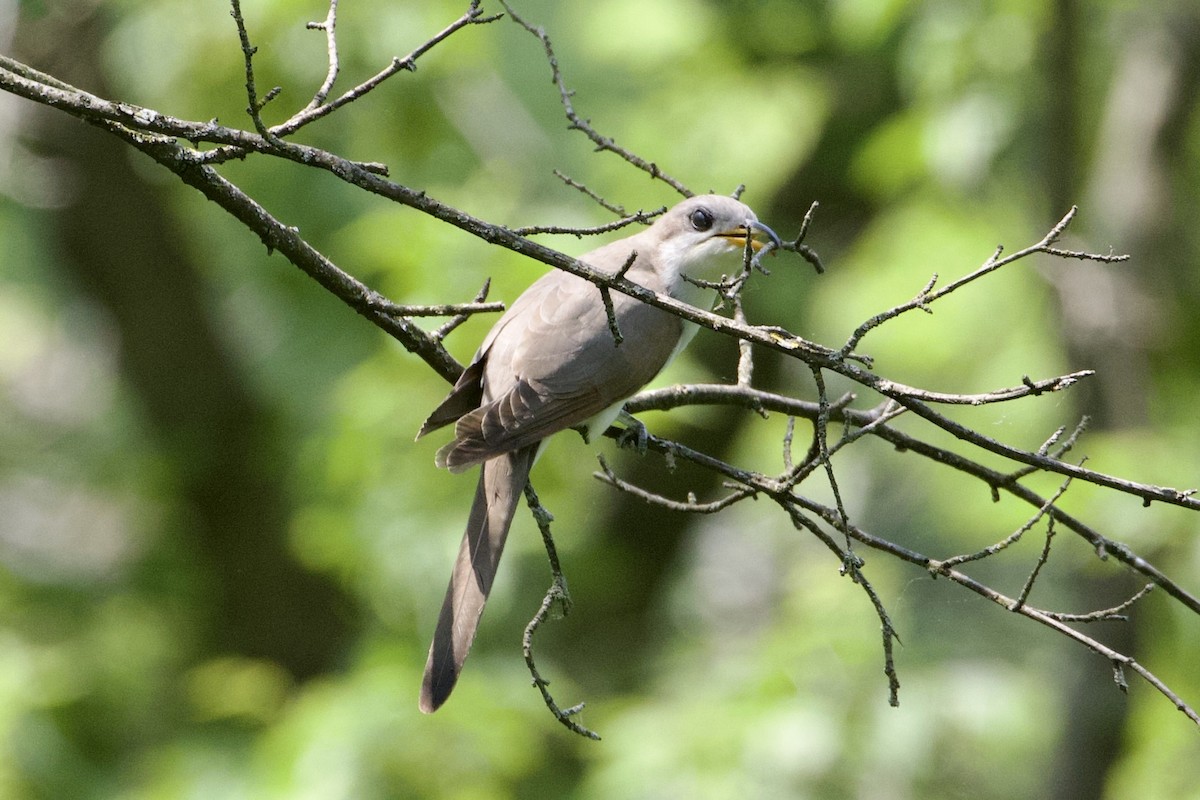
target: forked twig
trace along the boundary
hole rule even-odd
[[[558,721],[574,733],[593,740],[601,740],[598,734],[575,721],[575,717],[585,708],[584,702],[563,710],[555,701],[548,688],[550,682],[542,677],[536,666],[533,654],[533,638],[537,630],[549,617],[552,608],[558,604],[564,617],[569,612],[571,601],[550,528],[553,517],[541,504],[531,483],[527,483],[524,491],[527,502],[541,533],[552,575],[552,582],[537,612],[524,629],[522,640],[522,650],[534,687],[538,689],[546,706]]]

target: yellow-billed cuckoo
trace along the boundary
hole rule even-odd
[[[458,473],[479,463],[481,471],[471,511],[429,652],[420,697],[420,710],[430,714],[443,704],[454,687],[476,633],[515,510],[541,446],[549,435],[583,424],[590,435],[599,435],[617,418],[625,400],[654,378],[691,339],[698,326],[614,290],[611,305],[622,340],[617,342],[598,288],[587,280],[556,269],[532,284],[497,321],[451,392],[420,428],[418,437],[454,421],[454,439],[437,452],[436,464]],[[683,200],[643,231],[588,252],[578,259],[597,270],[615,275],[637,254],[625,274],[630,281],[655,291],[696,305],[705,291],[683,277],[712,280],[735,270],[748,242],[756,250],[763,244],[752,237],[759,230],[779,244],[778,238],[747,206],[730,197],[707,195]]]

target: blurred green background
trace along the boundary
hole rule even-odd
[[[213,205],[119,142],[60,114],[0,95],[0,796],[7,798],[872,798],[1191,798],[1200,790],[1197,729],[1142,681],[1119,694],[1106,661],[947,582],[868,552],[866,569],[899,627],[900,708],[888,707],[877,618],[828,552],[763,502],[700,519],[649,509],[592,480],[593,452],[572,435],[553,446],[533,476],[555,525],[576,608],[540,634],[540,664],[561,704],[588,701],[582,720],[605,738],[586,742],[554,723],[529,685],[518,641],[550,580],[534,525],[522,512],[469,668],[447,708],[428,718],[415,708],[420,671],[475,479],[434,469],[438,435],[413,444],[416,427],[448,388],[417,360],[329,296]],[[1126,266],[1033,258],[868,337],[863,346],[887,377],[942,391],[978,392],[1085,367],[1102,372],[1072,393],[953,414],[987,434],[1029,449],[1086,412],[1094,424],[1075,452],[1100,470],[1180,487],[1199,484],[1200,232],[1200,10],[1193,1],[981,0],[599,0],[576,3],[524,0],[517,8],[551,34],[581,116],[700,191],[748,186],[744,199],[786,237],[813,199],[822,204],[808,241],[825,257],[827,275],[781,259],[747,291],[750,316],[836,347],[866,317],[913,296],[935,271],[948,280],[975,268],[1002,242],[1011,250],[1035,242],[1075,203],[1082,208],[1065,246],[1133,254]],[[538,42],[507,20],[461,32],[373,94],[297,137],[355,159],[388,162],[393,178],[487,219],[512,224],[600,224],[604,212],[550,174],[557,167],[630,209],[674,203],[673,193],[568,131]],[[247,127],[241,55],[227,5],[219,0],[0,0],[2,50],[87,89],[174,115]],[[490,275],[493,299],[510,300],[544,268],[310,170],[255,157],[222,170],[347,270],[399,302],[467,301]],[[836,461],[850,515],[867,529],[937,557],[977,549],[1015,530],[1030,510],[990,499],[986,487],[867,441]],[[275,123],[307,101],[325,73],[322,2],[243,0],[262,85],[284,87],[265,117]],[[1196,515],[1074,485],[1065,507],[1155,562],[1193,592],[1200,589],[1200,527]],[[364,79],[459,16],[467,2],[369,0],[341,5],[342,90]],[[1200,621],[1157,592],[1138,606],[1131,622],[1088,629],[1153,670],[1194,705],[1200,700]],[[645,417],[651,428],[755,469],[778,470],[784,421],[726,408]],[[1114,605],[1143,583],[1064,532],[1030,602],[1072,612]],[[675,497],[719,495],[710,477],[599,446],[621,472]],[[736,353],[732,341],[702,334],[664,380],[732,380]],[[1014,595],[1041,547],[1040,528],[1002,558],[967,571]],[[762,386],[813,397],[806,370],[760,356]],[[449,339],[456,357],[468,359],[491,320],[479,317]],[[580,254],[596,243],[564,237],[546,243]],[[908,431],[948,443],[911,420]]]

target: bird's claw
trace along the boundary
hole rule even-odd
[[[621,421],[627,426],[617,439],[618,445],[621,447],[634,446],[639,455],[644,455],[648,452],[648,431],[645,425],[631,415]]]

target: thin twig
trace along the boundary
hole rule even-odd
[[[861,587],[867,595],[881,623],[882,644],[884,655],[884,673],[888,680],[889,694],[889,705],[896,708],[899,704],[899,693],[900,683],[895,666],[894,645],[899,640],[899,636],[887,611],[874,587],[862,572],[863,561],[849,549],[843,550],[820,527],[816,522],[800,511],[796,505],[784,502],[780,503],[788,513],[795,526],[807,530],[815,536],[842,560],[842,574],[849,574],[854,582]],[[848,548],[850,538],[847,533],[846,540]]]
[[[859,326],[840,351],[844,355],[853,351],[866,333],[885,321],[917,308],[927,311],[932,303],[973,282],[999,269],[1014,263],[1036,253],[1043,253],[1059,257],[1090,260],[1105,263],[1115,263],[1129,260],[1129,255],[1101,254],[1062,250],[1052,247],[1065,231],[1076,215],[1077,209],[1074,205],[1040,241],[1001,259],[1003,247],[997,247],[991,256],[980,267],[935,291],[933,287],[937,279],[936,275],[912,300],[876,316]]]
[[[246,112],[250,116],[256,130],[265,140],[270,141],[275,138],[262,119],[261,110],[280,92],[280,87],[275,87],[260,100],[257,93],[256,82],[253,65],[253,57],[258,49],[251,44],[240,6],[240,0],[231,0],[231,15],[235,22],[243,54],[245,77],[245,85],[248,101]]]
[[[418,59],[457,32],[469,26],[487,24],[500,19],[502,15],[483,16],[479,0],[473,0],[465,13],[441,31],[432,36],[405,56],[393,58],[390,64],[376,74],[329,102],[306,108],[284,123],[272,129],[273,134],[281,137],[289,135],[304,126],[356,100],[372,91],[388,79],[400,72],[412,72],[416,70]]]
[[[1048,561],[1051,549],[1051,544],[1055,534],[1054,517],[1050,516],[1047,522],[1047,529],[1041,553],[1014,603],[1012,611],[1019,611],[1025,604],[1036,580],[1041,570]]]
[[[849,517],[844,504],[837,479],[832,464],[827,437],[827,430],[830,419],[831,407],[822,373],[818,367],[812,367],[811,372],[818,391],[819,412],[816,418],[815,437],[817,457],[824,468],[831,491],[835,500],[836,507],[845,527],[849,527]],[[853,553],[851,541],[847,535],[844,554],[851,560],[847,564],[857,563],[858,559]]]
[[[566,709],[560,708],[548,689],[549,681],[543,678],[538,671],[533,654],[533,638],[537,630],[549,617],[552,608],[558,605],[563,616],[568,613],[572,604],[550,528],[553,517],[542,505],[531,483],[527,483],[524,491],[527,502],[541,533],[552,575],[552,582],[538,610],[523,630],[522,651],[531,676],[533,686],[538,689],[547,707],[558,721],[573,732],[593,740],[601,740],[598,734],[572,719],[583,710],[585,704],[581,703]]]
[[[653,178],[663,181],[685,197],[691,197],[694,193],[673,177],[661,170],[657,164],[645,160],[618,144],[611,138],[602,136],[590,125],[590,121],[581,118],[574,109],[572,101],[573,91],[566,87],[551,41],[543,28],[534,26],[516,13],[506,0],[501,0],[501,4],[505,9],[511,19],[535,37],[541,42],[552,73],[552,80],[559,90],[560,100],[569,123],[569,129],[577,130],[585,134],[595,145],[597,151],[606,151],[614,153],[635,167],[646,172]]]
[[[1058,428],[1053,435],[1036,450],[1038,455],[1057,460],[1061,460],[1074,446],[1078,439],[1087,428],[1090,423],[1090,418],[1084,415],[1067,438],[1059,444],[1059,440],[1065,430],[1065,426]],[[1011,480],[1016,481],[1026,476],[1037,472],[1040,468],[1033,466],[1028,466],[1015,470],[1011,474]]]
[[[737,386],[749,387],[752,383],[754,367],[753,358],[753,349],[749,342],[740,339],[738,343]],[[734,297],[733,319],[740,324],[748,324],[740,292]]]
[[[813,201],[802,219],[800,230],[796,238],[790,242],[784,242],[783,249],[788,251],[795,252],[811,264],[818,275],[825,273],[825,268],[817,252],[806,244],[804,242],[815,214],[819,206],[819,202]]]
[[[612,298],[608,286],[600,285],[599,289],[606,314],[609,329],[617,346],[621,345],[624,339],[619,327]],[[637,251],[631,251],[626,260],[614,277],[621,281],[637,259],[638,255]]]
[[[1061,622],[1072,622],[1087,623],[1101,621],[1127,621],[1128,617],[1122,613],[1148,594],[1156,587],[1151,583],[1146,585],[1131,597],[1116,606],[1087,613],[1075,614],[1056,612],[1045,612],[1048,616]]]
[[[910,452],[977,478],[991,488],[1003,491],[1036,508],[1047,506],[1047,500],[1004,473],[944,448],[934,446],[884,423],[889,414],[903,413],[905,407],[891,404],[878,409],[863,411],[833,405],[829,412],[830,419],[859,428],[888,442],[901,452]],[[625,403],[631,414],[649,410],[665,411],[683,405],[733,405],[748,408],[756,407],[813,420],[821,413],[819,404],[759,390],[726,385],[705,384],[680,386],[642,392]],[[1047,510],[1058,522],[1080,536],[1103,558],[1112,557],[1149,579],[1194,613],[1200,614],[1200,597],[1193,595],[1127,546],[1109,539],[1071,514],[1051,505]],[[708,467],[734,480],[746,473],[714,460],[702,462]],[[688,456],[676,443],[661,442],[651,436],[648,446],[652,449]],[[786,482],[776,487],[789,488]]]
[[[608,201],[582,183],[576,181],[559,170],[555,168],[552,173],[568,186],[577,190],[589,197],[604,208],[609,211],[621,217],[629,216],[623,206]]]
[[[522,237],[541,234],[572,235],[581,238],[585,236],[601,234],[619,230],[633,224],[648,224],[667,210],[664,206],[654,211],[646,212],[641,210],[606,224],[589,227],[539,226],[529,226],[513,229],[514,235]]]
[[[370,305],[380,311],[396,316],[418,317],[431,316],[460,316],[467,317],[474,314],[501,312],[505,310],[505,304],[501,302],[483,302],[490,285],[489,279],[473,301],[467,303],[449,304],[424,304],[418,305],[400,304],[384,299],[371,302]]]
[[[646,502],[673,511],[685,513],[708,514],[716,513],[754,495],[754,491],[744,486],[736,486],[731,493],[718,500],[705,503],[698,502],[694,495],[690,495],[687,501],[683,502],[672,500],[664,496],[639,487],[617,476],[602,455],[597,454],[597,458],[601,466],[601,470],[593,473],[593,477]]]
[[[339,0],[330,0],[329,7],[325,20],[310,22],[305,26],[311,30],[324,30],[326,37],[326,43],[328,67],[326,77],[307,106],[302,111],[310,111],[322,106],[325,102],[335,83],[340,70],[340,64],[336,34],[337,9]]]
[[[458,306],[459,311],[449,320],[441,325],[431,334],[433,339],[440,343],[454,330],[464,323],[475,313],[494,310],[504,311],[504,304],[499,302],[491,303],[484,303],[490,289],[490,278],[488,278],[476,294],[472,303]]]
[[[962,564],[983,559],[994,555],[1006,549],[1015,543],[1054,508],[1054,504],[1060,499],[1071,483],[1071,479],[1067,478],[1060,486],[1056,493],[1045,501],[1036,512],[1011,534],[998,542],[975,552],[956,556],[932,563],[930,568],[935,572],[940,572],[946,569],[956,567]]]
[[[267,144],[274,145],[307,125],[361,98],[398,73],[415,71],[418,59],[457,32],[470,26],[490,23],[502,18],[501,14],[483,16],[478,0],[472,0],[468,10],[456,20],[404,56],[394,58],[387,66],[371,77],[329,102],[325,101],[339,70],[335,29],[336,3],[331,3],[330,14],[324,22],[308,24],[310,28],[319,27],[326,31],[330,63],[325,82],[307,106],[284,122],[268,129],[261,127],[261,116],[254,126]],[[240,142],[220,142],[223,146],[206,152],[198,159],[203,163],[215,164],[234,159],[243,158],[250,148]],[[247,63],[248,81],[253,77],[249,59],[253,52],[247,36],[242,43]],[[371,163],[361,165],[368,170],[383,175],[388,173],[385,165]],[[239,22],[239,35],[244,34],[244,23]],[[193,141],[213,141],[204,137],[197,139],[186,137]],[[263,105],[251,99],[251,107]]]
[[[785,433],[782,442],[782,460],[785,473],[793,472],[793,443],[796,417],[790,414],[787,418]]]
[[[666,442],[651,436],[648,443],[649,448],[671,453],[674,458],[681,457],[726,476],[776,500],[786,507],[797,524],[811,531],[843,559],[844,568],[853,576],[859,575],[860,560],[848,558],[817,526],[800,521],[808,518],[790,511],[793,507],[814,513],[827,524],[861,543],[928,570],[935,569],[940,562],[916,551],[870,534],[847,521],[843,511],[823,505],[791,492],[780,493],[778,483],[673,442]],[[1109,660],[1119,676],[1125,668],[1133,670],[1170,701],[1194,723],[1200,726],[1200,715],[1154,674],[1133,659],[1070,627],[1056,615],[1022,604],[985,585],[956,569],[943,569],[936,572],[1009,610],[1027,617],[1055,630]],[[1152,575],[1164,577],[1165,583],[1155,581],[1166,588],[1179,589],[1152,567],[1123,549],[1123,561]],[[890,663],[890,642],[895,630],[885,623],[885,663]],[[1049,505],[1048,512],[1059,522],[1071,518]],[[1018,486],[1008,486],[1009,490],[1020,496],[1028,497],[1033,494]],[[1200,612],[1200,601],[1190,597],[1189,607]],[[894,671],[886,669],[891,687],[896,686]],[[1084,529],[1076,520],[1074,526]]]
[[[1026,604],[1017,606],[1016,600],[992,589],[958,570],[951,569],[941,574],[958,584],[990,600],[1000,606],[1038,622],[1073,640],[1105,658],[1119,671],[1125,668],[1132,669],[1171,702],[1195,724],[1200,725],[1200,715],[1154,674],[1133,659],[1076,630],[1053,616]],[[865,532],[852,525],[847,532],[857,541],[911,563],[925,567],[934,562],[922,554]],[[828,524],[837,526],[840,520],[837,510],[813,502],[802,496],[792,495],[790,500],[811,513],[816,514]]]

